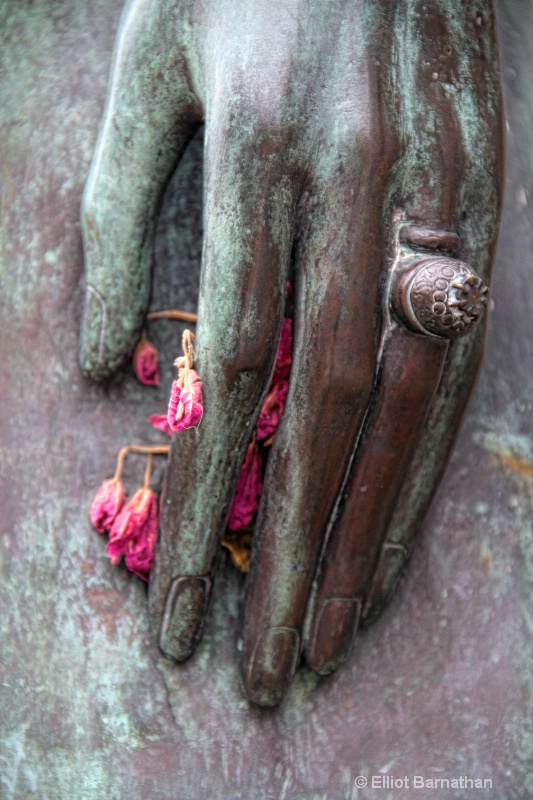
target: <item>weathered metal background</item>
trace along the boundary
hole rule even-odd
[[[167,364],[161,389],[141,388],[128,368],[103,387],[84,380],[77,365],[77,351],[82,291],[82,263],[79,205],[104,102],[111,52],[123,0],[6,0],[0,6],[1,331],[1,548],[0,797],[11,800],[189,798],[193,800],[323,800],[426,797],[519,798],[533,796],[533,513],[533,15],[527,0],[501,0],[500,10],[508,131],[507,193],[493,295],[494,305],[485,367],[456,452],[420,538],[419,545],[390,608],[372,628],[365,631],[348,665],[326,681],[302,668],[283,707],[270,713],[251,708],[240,693],[235,647],[240,578],[227,564],[225,554],[202,644],[191,661],[178,667],[160,656],[148,629],[145,588],[139,580],[108,563],[103,539],[89,527],[87,511],[99,481],[112,472],[116,450],[124,443],[161,441],[143,420],[147,414],[164,408],[181,331],[169,321],[150,328]],[[201,142],[194,141],[170,188],[160,224],[152,306],[194,309],[200,250]],[[354,778],[381,773],[402,776],[493,778],[493,789],[456,791],[355,789]],[[142,466],[132,459],[127,476],[131,490],[140,482]]]

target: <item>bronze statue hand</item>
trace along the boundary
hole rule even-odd
[[[270,455],[256,529],[242,631],[242,674],[248,698],[262,706],[277,705],[289,685],[301,654],[318,673],[330,672],[346,659],[360,622],[377,614],[390,595],[448,458],[480,364],[485,325],[470,329],[482,318],[488,284],[498,227],[502,173],[502,118],[494,12],[490,0],[460,0],[332,0],[325,5],[317,0],[130,0],[119,33],[108,102],[83,206],[88,288],[80,358],[85,371],[97,377],[117,368],[135,340],[146,310],[154,229],[163,189],[192,134],[205,119],[205,224],[197,338],[197,369],[204,382],[205,413],[199,430],[181,433],[173,447],[167,477],[160,537],[150,588],[151,613],[162,651],[179,661],[189,658],[199,638],[209,597],[215,557],[239,471],[271,375],[281,325],[291,253],[295,263],[295,337],[288,403]]]

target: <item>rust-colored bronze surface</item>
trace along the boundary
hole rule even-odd
[[[531,263],[533,255],[532,195],[533,189],[533,23],[530,5],[516,0],[499,4],[508,126],[508,176],[485,364],[455,452],[391,606],[372,628],[364,629],[349,660],[335,675],[323,680],[306,668],[299,670],[284,702],[274,713],[253,708],[243,697],[235,654],[241,578],[222,551],[201,647],[185,665],[177,665],[161,656],[149,626],[145,588],[138,579],[108,563],[103,539],[88,525],[87,510],[99,482],[113,471],[115,454],[123,443],[162,441],[143,421],[147,414],[164,409],[181,336],[173,322],[157,323],[152,334],[165,363],[161,390],[140,387],[129,366],[102,386],[82,377],[77,359],[83,290],[79,206],[101,116],[121,2],[41,2],[7,5],[0,11],[2,96],[0,261],[2,272],[1,550],[0,796],[10,800],[73,798],[230,800],[384,798],[388,791],[371,787],[371,775],[492,778],[493,789],[443,792],[443,796],[511,800],[532,794],[532,616],[533,346]],[[168,190],[157,234],[152,308],[174,306],[195,311],[200,249],[200,144],[195,140]],[[390,539],[371,592],[369,609],[377,606],[407,546]],[[394,798],[438,797],[436,790],[388,790]],[[125,478],[133,489],[142,477],[131,462]],[[368,788],[355,790],[358,775],[368,778]],[[197,583],[190,593],[202,605]]]

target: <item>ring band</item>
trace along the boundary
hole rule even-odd
[[[400,271],[392,292],[392,312],[413,331],[443,338],[454,339],[471,332],[481,321],[487,309],[489,297],[489,290],[477,273],[466,264],[455,259],[442,257],[418,259],[411,267]]]

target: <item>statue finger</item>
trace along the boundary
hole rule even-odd
[[[203,114],[199,100],[192,87],[180,34],[179,3],[169,12],[168,3],[145,0],[130,0],[123,13],[117,38],[106,106],[82,204],[82,225],[86,267],[86,293],[81,333],[80,362],[84,373],[96,378],[104,377],[117,368],[133,348],[143,322],[149,298],[153,243],[158,211],[166,185],[186,145],[201,123]]]
[[[383,344],[380,383],[370,408],[365,435],[360,442],[348,486],[346,504],[332,525],[332,533],[309,610],[306,628],[306,658],[318,672],[330,672],[347,658],[361,617],[373,606],[377,608],[379,595],[393,586],[406,555],[406,536],[389,541],[388,527],[394,515],[409,513],[410,522],[402,528],[411,538],[442,475],[476,376],[482,349],[483,325],[471,332],[482,316],[488,299],[481,279],[465,264],[443,255],[463,256],[487,278],[497,226],[501,172],[498,160],[501,154],[499,126],[497,54],[493,48],[491,68],[482,87],[464,77],[464,89],[477,112],[469,118],[466,129],[460,100],[443,85],[428,79],[404,85],[400,121],[407,138],[406,155],[397,173],[404,197],[401,219],[397,252],[404,252],[395,268],[391,293],[396,317]],[[438,41],[422,37],[422,47],[414,48],[408,37],[421,34],[408,26],[404,47],[419,60],[411,74],[418,75],[437,45],[442,52],[439,63],[453,65],[461,52],[471,51],[464,64],[475,65],[466,17],[463,21],[464,41],[451,36],[450,20],[442,19],[443,35]],[[411,112],[425,103],[435,113],[421,120]],[[478,236],[479,247],[464,248],[464,241]],[[415,106],[410,105],[410,92],[420,95]],[[415,402],[409,399],[418,386],[420,391]],[[463,340],[454,340],[455,334],[467,334]],[[475,148],[482,156],[474,159]],[[443,368],[443,352],[448,351]]]
[[[425,421],[440,382],[450,338],[468,334],[482,320],[488,301],[488,291],[479,277],[463,263],[445,257],[423,258],[409,256],[396,272],[391,292],[398,322],[393,322],[386,335],[382,350],[378,380],[348,481],[345,502],[337,518],[333,521],[331,535],[321,567],[312,622],[306,638],[306,660],[313,669],[324,674],[336,669],[348,656],[368,593],[370,581],[380,555],[382,543],[407,471],[419,441],[423,437]]]
[[[411,553],[418,532],[449,460],[477,379],[482,360],[486,330],[486,318],[478,328],[463,338],[450,342],[441,380],[425,421],[423,432],[415,444],[410,462],[405,469],[393,514],[387,524],[362,609],[362,620],[368,622],[375,619],[387,603],[395,589],[403,567]],[[486,256],[481,247],[463,247],[463,252],[469,252],[470,256],[478,256],[481,263]],[[491,249],[495,246],[495,237]]]
[[[175,436],[163,494],[161,528],[149,590],[151,616],[162,651],[179,662],[190,656],[200,636],[212,583],[215,562],[237,480],[274,364],[282,322],[292,243],[292,191],[280,154],[273,156],[271,147],[263,154],[257,149],[264,132],[254,129],[255,121],[239,118],[242,125],[236,130],[234,113],[222,106],[214,110],[208,125],[205,161],[204,217],[205,221],[195,368],[203,381],[204,413],[197,430],[185,431]],[[240,138],[242,131],[253,133]]]
[[[450,346],[441,381],[426,418],[422,434],[411,453],[411,459],[402,476],[402,484],[397,496],[396,506],[377,545],[377,556],[369,572],[370,578],[365,587],[364,604],[361,609],[361,620],[367,622],[374,620],[383,609],[394,592],[402,570],[412,551],[417,534],[449,460],[477,377],[482,356],[485,328],[483,324],[468,340],[456,342]],[[465,376],[465,365],[469,366]]]
[[[455,182],[444,181],[448,196],[457,198],[454,230],[458,233],[455,254],[463,261],[473,266],[486,284],[490,285],[491,270],[496,248],[503,187],[503,167],[504,123],[494,5],[485,0],[479,5],[475,24],[467,6],[457,8],[451,23],[454,33],[445,44],[449,51],[449,75],[461,60],[461,73],[450,84],[439,81],[445,75],[439,71],[439,80],[426,90],[426,97],[438,109],[436,129],[441,131],[440,151],[448,154],[444,161],[444,169],[453,171],[454,157],[446,127],[454,118],[461,135],[462,166]],[[391,518],[363,612],[363,619],[369,621],[375,618],[391,597],[403,566],[410,554],[417,534],[447,464],[477,378],[483,354],[487,320],[475,332],[451,343],[440,384],[426,420],[424,434],[416,448],[402,486],[394,513]],[[478,70],[481,51],[485,68]],[[447,92],[448,85],[456,85],[457,91]],[[435,150],[430,164],[438,161]],[[418,245],[411,239],[411,244],[418,249]]]
[[[393,161],[393,149],[383,131],[373,139],[353,135],[345,151],[340,144],[342,166],[333,177],[324,165],[317,166],[317,177],[299,233],[300,249],[296,258],[295,333],[293,360],[286,408],[269,456],[264,489],[255,530],[244,615],[242,671],[245,688],[250,700],[265,707],[279,704],[291,681],[300,656],[304,615],[326,527],[364,417],[373,383],[379,338],[380,267],[383,257],[381,222],[388,160]]]

